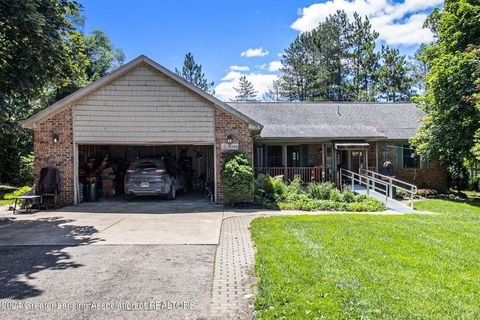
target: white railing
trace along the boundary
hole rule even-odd
[[[350,185],[352,191],[355,191],[355,185],[365,186],[367,195],[370,195],[371,190],[378,192],[385,195],[385,204],[387,204],[389,196],[388,192],[389,188],[389,184],[387,182],[374,178],[367,176],[362,175],[358,173],[344,169],[340,169],[340,176],[339,174],[340,180],[340,186]]]
[[[387,192],[392,199],[394,194],[393,194],[395,189],[404,191],[405,193],[409,195],[411,207],[413,208],[413,200],[414,196],[418,191],[417,186],[395,178],[390,176],[388,176],[369,170],[363,169],[359,170],[360,175],[374,179],[387,182],[388,184],[388,188]]]
[[[292,181],[296,176],[300,176],[302,182],[307,183],[315,181],[317,182],[321,182],[330,180],[330,168],[323,169],[319,166],[315,167],[270,167],[256,168],[256,173],[263,173],[268,174],[271,176],[283,176],[286,181]]]

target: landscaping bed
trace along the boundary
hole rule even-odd
[[[338,215],[298,216],[259,218],[252,222],[252,237],[256,247],[255,273],[258,278],[258,293],[255,300],[256,319],[468,319],[480,319],[480,296],[478,292],[480,277],[480,202],[443,200],[436,199],[416,202],[415,207],[423,211],[433,211],[439,213],[434,215]]]
[[[301,183],[300,178],[296,178],[288,184],[284,182],[283,177],[273,177],[261,174],[256,178],[255,197],[257,203],[271,209],[298,210],[311,211],[315,210],[326,211],[347,211],[351,212],[374,211],[383,211],[387,209],[382,202],[364,195],[359,195],[355,194],[349,189],[339,190],[331,182],[321,183],[313,182],[305,185]]]

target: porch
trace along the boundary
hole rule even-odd
[[[378,172],[379,166],[379,155],[377,142],[357,141],[329,141],[328,142],[301,144],[286,143],[280,144],[257,144],[255,151],[255,170],[256,174],[263,173],[273,176],[283,176],[286,181],[291,181],[298,175],[304,183],[334,181],[338,181],[338,169],[346,169],[354,172],[358,172],[363,169]]]

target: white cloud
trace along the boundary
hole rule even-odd
[[[427,29],[423,29],[423,23],[427,16],[427,10],[440,6],[444,0],[406,0],[397,3],[387,0],[331,0],[326,2],[314,4],[302,9],[300,13],[301,17],[294,21],[291,27],[296,30],[302,32],[310,30],[316,27],[318,23],[324,21],[330,14],[334,14],[338,10],[344,10],[351,18],[354,12],[358,12],[362,16],[368,16],[374,29],[379,32],[379,39],[384,41],[388,44],[401,45],[410,45],[430,42],[433,38],[432,33]]]
[[[255,49],[250,48],[245,51],[241,52],[240,56],[241,55],[243,57],[261,57],[265,56],[269,54],[269,52],[265,50],[261,47],[257,48],[253,48]]]
[[[230,71],[223,77],[221,82],[215,87],[215,94],[220,100],[227,101],[234,100],[237,93],[234,88],[239,86],[239,79],[243,74],[239,72],[234,71]],[[278,75],[272,74],[260,74],[251,72],[251,73],[245,74],[248,80],[253,84],[254,88],[257,92],[257,98],[261,99],[264,93],[268,91],[272,86],[273,81],[278,80]]]
[[[243,66],[233,65],[228,69],[235,71],[249,71],[250,68],[247,66]]]
[[[281,62],[282,61],[273,61],[268,64],[268,70],[272,72],[279,71],[283,66]]]

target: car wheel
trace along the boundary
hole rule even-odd
[[[176,188],[174,184],[172,184],[170,190],[170,191],[167,196],[167,199],[170,200],[175,200],[176,196]]]

